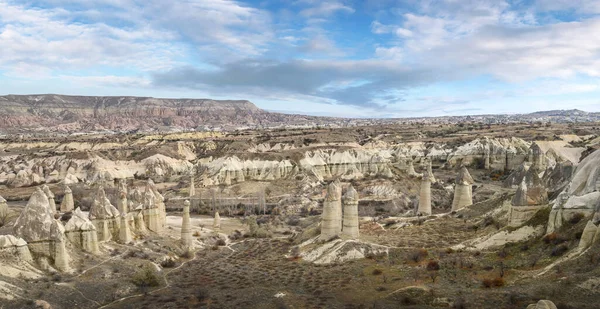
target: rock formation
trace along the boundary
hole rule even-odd
[[[143,234],[147,233],[147,231],[144,217],[142,211],[138,211],[134,216],[134,221],[135,229],[137,233]]]
[[[190,217],[190,204],[189,200],[185,200],[184,203],[182,219],[181,235],[181,239],[182,245],[185,248],[191,248],[193,245],[193,241],[191,228]]]
[[[534,304],[528,305],[526,309],[557,309],[556,305],[551,301],[549,300],[541,300]]]
[[[427,173],[429,176],[432,183],[436,182],[436,180],[432,170],[432,162],[431,160],[427,160],[426,164],[427,168]]]
[[[42,188],[48,199],[50,205],[53,210],[56,211],[57,209],[56,204],[54,199],[55,197],[54,193],[51,191],[47,185],[43,185]]]
[[[117,184],[117,205],[118,211],[122,214],[127,214],[129,211],[127,196],[128,193],[127,186],[125,179],[118,179]]]
[[[455,180],[455,189],[454,196],[452,204],[452,211],[456,211],[462,208],[472,205],[472,185],[474,181],[470,174],[464,165],[460,170]]]
[[[120,221],[119,228],[119,242],[125,244],[129,243],[133,240],[127,213],[123,213],[119,216]]]
[[[215,212],[213,224],[213,229],[220,229],[221,225],[221,221],[220,217],[219,212]]]
[[[414,165],[412,160],[408,160],[407,174],[410,176],[414,176],[415,177],[419,175],[418,172],[417,174],[414,168]]]
[[[341,230],[340,221],[340,215],[341,201],[339,195],[339,189],[335,182],[331,182],[327,188],[327,190],[323,204],[323,208],[321,228],[321,239],[328,240],[339,235]]]
[[[189,193],[189,197],[194,197],[196,195],[195,186],[195,181],[193,173],[190,177],[190,184]]]
[[[488,145],[486,144],[484,147],[484,169],[488,170],[491,168],[490,159],[490,150]]]
[[[145,225],[147,229],[156,233],[160,233],[163,231],[162,226],[161,212],[157,205],[155,201],[156,197],[153,192],[151,188],[147,185],[143,198],[143,216]]]
[[[7,216],[8,218],[9,211],[6,199],[4,199],[1,195],[0,198],[0,220],[6,220]]]
[[[71,213],[73,214],[65,226],[65,234],[67,238],[72,243],[83,250],[92,253],[97,253],[99,252],[97,231],[96,228],[83,212],[78,208]]]
[[[73,211],[74,207],[74,202],[72,190],[70,189],[68,185],[64,185],[64,194],[62,202],[61,201],[60,211],[64,213]]]
[[[20,238],[16,237],[12,235],[0,235],[0,252],[6,252],[11,255],[16,256],[22,260],[28,262],[34,262],[30,252],[26,241]]]
[[[114,207],[106,196],[104,189],[100,186],[97,190],[91,207],[89,213],[89,218],[97,229],[98,237],[98,241],[106,241],[111,239],[113,235],[118,235],[119,229],[119,211]]]
[[[15,235],[24,239],[28,244],[29,250],[36,255],[53,261],[55,268],[62,271],[68,270],[68,262],[69,258],[65,246],[65,241],[64,228],[61,223],[54,219],[54,213],[56,209],[51,207],[46,195],[39,186],[33,193],[24,209],[16,221],[14,227]]]
[[[342,233],[345,238],[353,239],[357,239],[359,236],[359,228],[358,207],[359,197],[357,191],[350,185],[347,190],[343,200],[343,228]]]
[[[522,224],[529,219],[540,209],[548,206],[548,195],[547,191],[538,175],[538,171],[534,166],[528,170],[511,202],[511,205],[509,213],[509,224],[515,226],[521,225]]]
[[[432,215],[431,200],[431,178],[429,174],[425,172],[422,177],[420,191],[420,195],[418,207],[418,214],[425,215]]]
[[[534,142],[530,148],[529,161],[533,164],[531,165],[543,171],[546,167],[544,157],[545,159],[544,153],[538,144]]]
[[[155,185],[153,181],[150,178],[147,182],[146,189],[147,192],[151,192],[154,196],[154,202],[157,209],[158,221],[160,231],[164,230],[166,223],[166,207],[164,201],[164,197],[160,194]]]

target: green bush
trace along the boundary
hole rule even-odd
[[[149,287],[155,287],[160,285],[160,281],[157,272],[150,266],[146,266],[134,274],[131,280],[133,284],[137,286],[142,288]]]

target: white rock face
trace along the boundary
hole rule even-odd
[[[1,195],[0,198],[0,219],[3,219],[7,217],[9,212],[9,211],[6,199],[4,199]]]
[[[432,215],[431,200],[431,179],[429,174],[426,171],[423,175],[421,182],[419,202],[418,209],[418,213],[424,215]]]
[[[579,213],[590,215],[594,212],[595,208],[600,202],[600,151],[596,150],[579,163],[571,181],[568,185],[559,195],[556,199],[553,205],[548,224],[548,233],[554,232],[557,229],[567,220],[569,220],[569,216]]]
[[[457,164],[470,165],[478,158],[485,161],[488,151],[489,153],[490,168],[499,170],[508,169],[510,170],[515,168],[528,158],[530,143],[518,138],[491,138],[485,137],[476,139],[471,142],[464,145],[460,146],[448,156],[448,162],[450,166],[456,166]]]
[[[73,211],[72,216],[65,226],[65,235],[73,244],[85,251],[92,253],[97,253],[99,252],[97,231],[96,228],[84,213],[78,208]]]
[[[598,241],[598,240],[600,236],[600,228],[593,223],[591,219],[587,224],[581,236],[580,241],[578,247],[578,251],[582,251],[590,247],[594,242]]]
[[[43,185],[42,188],[42,189],[46,195],[49,201],[51,208],[56,211],[57,209],[56,204],[54,199],[55,197],[54,193],[51,191],[47,185]]]
[[[352,187],[354,186],[349,186],[344,196],[343,203],[343,226],[342,233],[345,238],[350,239],[357,239],[359,236],[359,224],[358,209],[359,197],[357,191]]]
[[[73,211],[74,207],[74,201],[72,191],[67,184],[64,187],[64,196],[62,202],[61,201],[60,211],[64,213],[65,212]]]
[[[557,309],[556,305],[551,301],[549,300],[541,300],[534,304],[529,305],[526,309]]]
[[[27,246],[27,242],[21,238],[16,237],[12,235],[0,235],[0,252],[7,252],[14,255],[18,256],[22,260],[28,262],[33,262],[33,259],[29,250]]]
[[[47,257],[54,261],[54,264],[57,269],[63,271],[68,270],[68,256],[65,247],[64,240],[65,242],[64,228],[61,223],[54,219],[54,213],[55,209],[52,209],[45,193],[38,187],[33,193],[24,209],[16,221],[14,227],[15,235],[22,238],[28,242],[29,250],[40,256]]]
[[[195,186],[195,179],[194,175],[191,175],[190,178],[190,184],[189,193],[189,197],[194,197],[196,195]]]
[[[127,213],[124,214],[121,214],[119,220],[120,220],[119,229],[119,242],[123,244],[125,244],[129,243],[133,240],[132,235],[132,233],[129,225]]]
[[[325,199],[323,203],[323,208],[321,228],[321,240],[328,240],[340,234],[341,228],[340,214],[341,214],[341,201],[340,194],[341,190],[335,182],[331,182],[327,188]]]
[[[151,231],[157,233],[161,233],[163,230],[162,217],[160,209],[158,208],[160,202],[156,202],[156,196],[153,191],[150,185],[147,185],[143,197],[143,215],[145,227]]]
[[[474,181],[467,169],[464,165],[460,170],[455,180],[455,189],[453,201],[452,206],[452,211],[456,211],[465,207],[472,205],[472,185]]]
[[[120,214],[118,210],[113,206],[107,197],[103,188],[99,187],[94,198],[94,200],[89,213],[89,218],[97,229],[98,237],[98,241],[106,241],[111,239],[113,235],[117,236],[119,232],[119,223],[118,218]]]

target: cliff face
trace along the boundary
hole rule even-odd
[[[221,101],[206,99],[163,99],[147,97],[112,97],[90,96],[73,96],[45,94],[43,95],[14,95],[0,96],[0,128],[4,129],[25,128],[39,128],[43,127],[61,132],[68,132],[98,130],[126,130],[156,128],[166,126],[173,126],[185,128],[194,128],[198,126],[233,126],[256,125],[263,123],[275,123],[283,120],[287,116],[263,111],[250,102],[241,100],[227,100]]]

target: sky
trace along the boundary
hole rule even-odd
[[[272,0],[252,1],[206,0],[0,0],[0,94],[30,94],[51,93],[81,95],[139,96],[182,98],[245,99],[264,109],[281,112],[348,117],[407,117],[513,113],[575,108],[587,111],[600,111],[600,0],[361,0]]]

